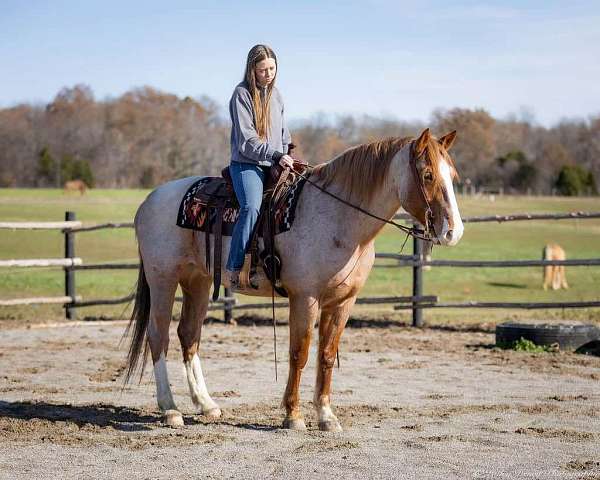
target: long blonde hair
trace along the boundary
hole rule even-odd
[[[252,47],[248,54],[245,72],[245,79],[252,99],[255,115],[256,129],[260,139],[266,140],[270,129],[270,101],[277,74],[277,59],[275,53],[269,46],[260,44]],[[272,58],[275,62],[276,68],[275,77],[272,82],[268,85],[266,95],[262,98],[256,81],[255,70],[256,64],[268,58]]]

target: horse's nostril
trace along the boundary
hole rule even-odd
[[[445,233],[445,238],[447,241],[451,241],[452,240],[453,230],[448,230],[446,234]]]

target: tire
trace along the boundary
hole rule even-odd
[[[510,343],[517,341],[521,338],[531,341],[537,345],[550,345],[558,343],[561,350],[575,350],[588,343],[596,340],[600,340],[600,329],[594,325],[586,324],[524,324],[518,323],[506,322],[496,326],[496,345],[500,345]]]

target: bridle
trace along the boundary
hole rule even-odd
[[[425,150],[419,154],[417,154],[414,142],[411,145],[411,153],[409,161],[415,182],[418,186],[423,202],[426,205],[425,214],[424,235],[433,238],[437,238],[433,218],[433,212],[429,201],[426,194],[423,180],[417,168],[417,162],[424,154]],[[434,237],[430,235],[432,230]]]
[[[416,166],[417,160],[421,158],[423,153],[416,155],[414,141],[411,143],[409,162],[415,181],[419,187],[422,199],[426,207],[425,214],[425,222],[424,229],[414,227],[408,227],[392,220],[386,219],[370,212],[357,205],[350,202],[327,190],[311,180],[308,176],[296,172],[297,175],[316,188],[342,203],[368,216],[395,227],[407,234],[407,240],[409,235],[425,241],[433,242],[435,237],[430,236],[432,231],[435,236],[436,234],[433,221],[433,214],[430,203],[425,192],[425,188],[421,177]],[[309,165],[295,158],[294,161],[304,165]]]

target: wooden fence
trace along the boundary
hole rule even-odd
[[[600,266],[600,259],[582,259],[558,261],[533,260],[485,261],[457,260],[425,260],[423,253],[423,241],[413,238],[413,255],[403,255],[384,253],[376,254],[376,258],[397,260],[397,266],[412,267],[412,296],[372,297],[362,297],[357,300],[357,304],[395,304],[394,309],[399,310],[408,309],[412,310],[413,326],[423,326],[423,309],[430,308],[520,308],[524,309],[545,308],[579,308],[600,307],[600,301],[574,302],[479,302],[475,301],[451,303],[438,302],[437,296],[423,294],[423,266],[456,267],[460,268],[497,267],[506,268],[554,265],[577,266]],[[50,259],[0,260],[0,267],[63,266],[65,278],[65,296],[42,297],[0,300],[0,306],[31,304],[64,304],[66,319],[75,319],[75,309],[91,306],[127,303],[133,301],[134,295],[119,298],[84,300],[76,294],[76,282],[75,271],[81,270],[139,269],[138,263],[86,264],[75,253],[75,234],[109,228],[133,228],[133,222],[99,224],[85,227],[77,220],[74,212],[65,212],[65,222],[0,222],[0,229],[61,229],[64,235],[64,258]],[[522,214],[499,216],[470,217],[462,219],[464,223],[575,219],[585,219],[600,218],[600,212],[573,212],[565,214]],[[239,304],[226,288],[223,295],[215,302],[210,303],[209,310],[222,309],[226,323],[232,321],[232,310],[271,308],[271,302]],[[275,303],[276,308],[287,307],[287,300]],[[395,219],[406,220],[410,218],[405,214],[398,214]],[[183,300],[178,297],[176,301]]]

